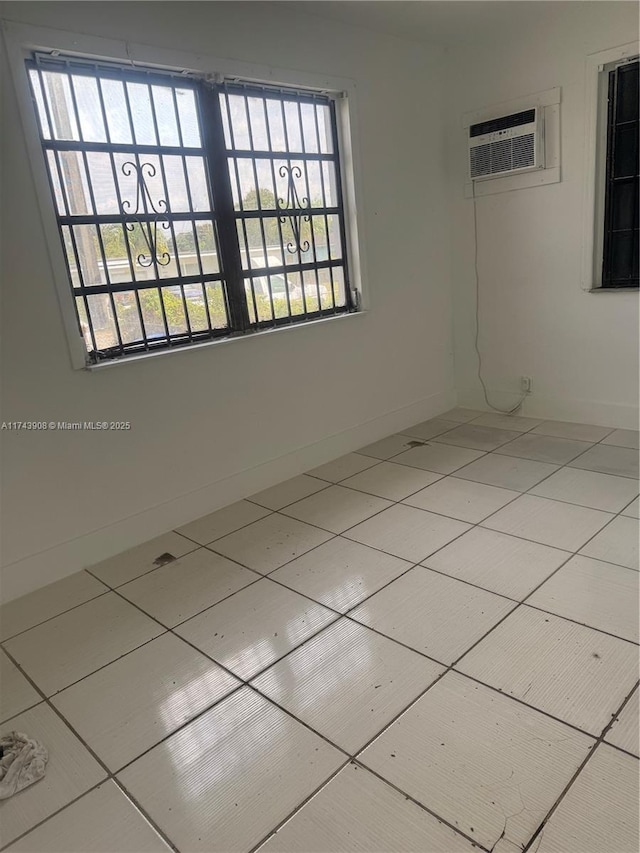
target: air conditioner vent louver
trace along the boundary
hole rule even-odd
[[[535,135],[533,133],[513,139],[513,169],[527,168],[535,166]]]
[[[491,170],[491,164],[490,145],[486,144],[472,148],[470,152],[471,176],[474,177],[490,174]]]
[[[469,129],[469,174],[472,179],[497,177],[516,172],[526,171],[544,167],[544,151],[542,117],[538,109],[534,108],[516,114],[500,117],[473,125]]]

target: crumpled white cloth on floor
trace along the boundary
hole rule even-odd
[[[29,737],[23,733],[14,731],[0,739],[0,750],[2,754],[0,758],[0,800],[9,797],[44,777],[48,760],[48,751],[42,743]]]

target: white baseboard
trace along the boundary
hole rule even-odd
[[[526,398],[521,409],[517,414],[530,417],[591,424],[623,429],[638,429],[639,421],[639,411],[637,401],[626,404],[574,399],[567,396],[558,397],[538,395],[535,392]],[[458,390],[458,405],[462,407],[486,410],[487,408],[481,389],[466,388]],[[494,405],[504,409],[513,406],[519,399],[519,393],[490,389],[488,395]]]
[[[1,600],[5,602],[21,596],[195,519],[303,472],[416,423],[437,416],[456,404],[456,392],[451,390],[429,396],[400,409],[393,411],[247,470],[242,471],[159,505],[147,508],[134,515],[6,565],[0,569]]]

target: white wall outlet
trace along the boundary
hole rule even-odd
[[[523,375],[521,378],[521,388],[523,392],[528,393],[532,393],[532,377]]]

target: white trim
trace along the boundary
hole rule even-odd
[[[535,106],[544,107],[561,103],[561,89],[558,87],[485,107],[462,115],[462,129],[468,129],[470,125],[497,117],[521,111]]]
[[[3,21],[2,31],[22,121],[26,146],[39,205],[41,220],[45,236],[46,248],[52,268],[53,278],[66,335],[71,362],[74,369],[85,368],[87,361],[87,350],[79,327],[72,293],[69,282],[55,214],[54,203],[52,196],[40,143],[40,136],[35,111],[32,105],[27,74],[24,63],[25,53],[22,44],[14,38],[10,25]]]
[[[565,395],[556,396],[537,394],[525,397],[522,408],[516,414],[535,418],[594,424],[623,429],[638,430],[639,408],[631,404],[572,398]],[[482,390],[472,387],[458,389],[458,405],[474,409],[487,409]],[[503,407],[513,406],[521,395],[520,391],[489,388],[489,395],[496,406]]]
[[[248,334],[217,338],[188,345],[157,350],[151,352],[125,356],[117,359],[108,359],[86,365],[88,371],[102,371],[133,362],[149,362],[159,357],[187,353],[192,353],[208,347],[228,345],[244,341],[259,340],[264,337],[305,330],[312,326],[321,326],[327,323],[345,322],[358,317],[367,317],[371,313],[367,309],[314,319],[307,322],[262,329]]]
[[[72,291],[70,287],[42,150],[24,60],[35,50],[46,51],[57,50],[65,54],[141,65],[208,75],[220,75],[263,83],[317,90],[337,95],[336,106],[341,159],[340,163],[345,216],[346,252],[350,276],[350,287],[361,295],[363,307],[368,304],[367,292],[363,287],[364,261],[363,222],[356,224],[357,201],[362,198],[362,178],[358,167],[356,83],[354,79],[275,67],[177,50],[28,25],[4,19],[0,21],[14,84],[55,284],[70,351],[71,363],[74,369],[88,368],[87,350],[78,326]],[[168,355],[173,349],[158,350],[157,355]],[[179,350],[192,350],[195,345],[187,345]],[[124,358],[117,363],[128,363],[134,359]],[[156,355],[145,353],[138,360]],[[213,344],[236,337],[207,342]],[[254,335],[246,335],[239,339],[246,340]]]
[[[7,601],[64,577],[236,501],[287,479],[416,423],[440,415],[456,404],[455,391],[438,393],[307,446],[294,450],[287,454],[208,485],[76,538],[27,556],[0,569],[2,600]]]
[[[475,198],[499,193],[561,182],[560,151],[560,115],[561,89],[557,87],[464,114],[462,118],[462,127],[466,134],[470,125],[501,115],[506,115],[536,106],[543,110],[545,168],[521,174],[510,175],[475,182]],[[464,185],[464,198],[474,198],[474,187],[472,182],[467,180]]]
[[[607,64],[635,56],[639,51],[639,45],[637,41],[588,55],[586,59],[585,76],[585,151],[584,170],[582,243],[581,288],[586,291],[599,290],[601,285],[599,266],[595,258],[597,248],[596,229],[598,218],[596,210],[599,144],[599,86],[601,73]]]

